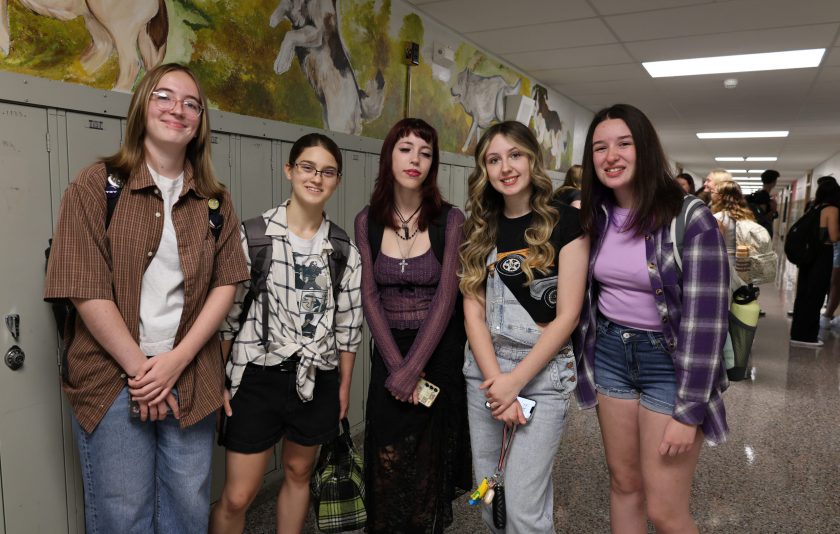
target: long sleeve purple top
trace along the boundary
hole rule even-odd
[[[721,355],[728,328],[729,290],[729,266],[724,242],[715,219],[707,208],[695,210],[686,224],[682,254],[683,268],[681,274],[674,257],[674,247],[668,226],[645,236],[647,271],[650,277],[651,289],[659,314],[667,351],[674,360],[677,382],[677,394],[673,418],[683,423],[701,427],[708,442],[719,443],[725,440],[728,430],[721,393],[729,386]],[[588,288],[576,336],[576,347],[582,347],[578,353],[579,377],[576,394],[581,408],[591,408],[597,404],[594,377],[594,354],[598,298],[597,285],[593,278],[593,267],[604,241],[605,225],[610,215],[610,206],[604,206],[604,212],[596,219],[597,237],[591,250]]]
[[[368,206],[357,215],[355,222],[355,240],[361,254],[362,266],[362,281],[361,286],[363,311],[375,343],[389,372],[385,385],[387,389],[397,396],[406,397],[412,393],[422,372],[438,345],[453,314],[458,292],[458,273],[459,259],[458,252],[463,236],[464,215],[459,209],[452,207],[447,216],[443,261],[440,267],[439,282],[426,312],[419,325],[417,335],[408,353],[403,357],[391,332],[392,325],[399,327],[413,326],[418,320],[416,303],[406,303],[400,306],[399,299],[414,299],[412,292],[405,292],[403,297],[395,294],[388,295],[388,308],[395,311],[398,317],[389,317],[388,310],[383,304],[382,289],[377,282],[368,236]],[[430,261],[423,261],[424,266],[422,276],[427,279],[432,275],[428,272]],[[382,264],[381,269],[398,269],[396,261]],[[398,310],[411,310],[410,324],[406,324],[407,317]],[[430,253],[432,262],[437,264],[437,260]]]

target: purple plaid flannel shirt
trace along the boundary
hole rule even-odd
[[[725,441],[728,431],[721,393],[729,386],[721,354],[728,328],[729,292],[729,267],[724,241],[714,218],[708,208],[696,209],[686,226],[682,254],[682,274],[677,266],[674,256],[674,247],[668,226],[645,236],[646,254],[652,291],[662,322],[662,332],[675,365],[678,389],[673,417],[683,423],[701,426],[707,441],[716,444]],[[591,249],[587,290],[579,324],[575,334],[578,371],[577,400],[582,409],[593,408],[597,403],[594,376],[594,354],[597,312],[597,283],[593,279],[594,262],[603,243],[605,226],[612,206],[602,206],[603,214],[596,219],[597,239]]]

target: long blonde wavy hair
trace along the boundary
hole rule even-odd
[[[732,220],[755,220],[754,214],[748,206],[739,186],[735,181],[722,181],[717,183],[717,189],[716,194],[712,194],[712,202],[711,209],[712,213],[725,212]]]
[[[461,270],[459,274],[461,292],[467,296],[477,296],[487,278],[486,259],[496,244],[498,221],[502,214],[504,206],[503,196],[489,183],[485,159],[487,150],[492,140],[498,135],[502,135],[519,148],[529,159],[531,193],[530,204],[533,214],[532,226],[525,231],[525,240],[528,246],[528,260],[522,267],[529,285],[533,280],[533,269],[544,272],[556,261],[556,252],[550,241],[551,234],[559,219],[559,212],[549,204],[553,193],[553,184],[546,171],[539,143],[529,128],[518,122],[506,121],[492,126],[486,131],[476,145],[475,154],[476,167],[468,178],[468,198],[466,206],[468,216],[464,225],[465,237],[460,249]]]

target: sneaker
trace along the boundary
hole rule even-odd
[[[814,342],[802,341],[790,339],[790,345],[795,347],[816,348],[822,347],[824,343],[821,339]]]
[[[833,319],[828,317],[824,315],[820,315],[819,324],[821,329],[827,329],[831,327]]]

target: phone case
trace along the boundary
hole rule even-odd
[[[530,420],[533,415],[533,411],[536,405],[536,401],[528,398],[522,397],[517,397],[518,402],[519,402],[526,420]]]
[[[418,382],[415,390],[418,395],[418,399],[419,403],[430,408],[440,391],[438,387],[424,379],[421,378]]]

